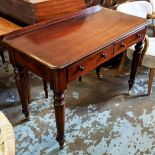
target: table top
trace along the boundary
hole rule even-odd
[[[20,29],[20,26],[17,25],[1,17],[0,18],[0,38],[3,37],[5,37],[3,36],[13,31]]]
[[[109,9],[103,8],[99,6],[96,6],[91,8],[86,9],[71,17],[64,20],[60,21],[54,23],[49,21],[42,24],[37,24],[28,28],[18,31],[18,33],[13,33],[7,36],[4,40],[5,43],[21,52],[51,68],[52,69],[56,69],[54,68],[60,69],[65,67],[71,64],[76,62],[82,58],[86,57],[104,47],[118,40],[124,36],[130,35],[135,32],[145,27],[149,22],[145,19],[129,15]]]

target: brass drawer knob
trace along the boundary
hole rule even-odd
[[[125,43],[121,43],[121,47],[124,48],[126,47]]]
[[[104,58],[108,57],[107,56],[107,54],[106,53],[102,53],[101,57],[102,56]]]
[[[82,71],[86,68],[84,66],[79,66],[79,71]]]
[[[142,35],[141,34],[137,34],[137,37],[140,38],[141,38]]]

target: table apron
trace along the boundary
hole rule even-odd
[[[68,82],[69,82],[89,72],[94,69],[98,66],[106,62],[117,55],[124,51],[131,46],[144,39],[146,33],[146,29],[144,29],[122,38],[117,41],[114,42],[104,48],[101,49],[87,57],[80,60],[73,64],[69,66],[67,70],[68,74]]]

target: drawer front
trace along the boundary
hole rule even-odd
[[[68,81],[74,80],[75,79],[80,76],[85,74],[92,70],[101,64],[105,62],[110,59],[113,55],[113,45],[111,45],[104,48],[105,49],[100,50],[97,52],[83,59],[82,59],[78,62],[69,66],[68,69]]]
[[[129,47],[133,45],[139,41],[143,39],[146,33],[146,30],[141,30],[143,31],[140,31],[128,37],[122,39],[115,43],[114,50],[114,55],[115,55],[125,50]]]

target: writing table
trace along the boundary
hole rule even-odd
[[[65,114],[64,90],[67,89],[67,84],[78,77],[84,75],[103,63],[127,49],[130,45],[136,44],[133,59],[129,83],[129,89],[133,85],[137,67],[141,54],[143,40],[146,33],[148,22],[146,19],[136,17],[118,12],[98,6],[96,6],[81,11],[65,19],[55,22],[48,21],[28,27],[10,34],[5,37],[4,42],[8,47],[11,62],[14,68],[15,77],[21,100],[23,112],[28,120],[29,118],[28,100],[26,96],[26,86],[24,70],[25,69],[29,70],[46,80],[49,81],[54,94],[54,103],[57,132],[57,141],[59,142],[60,148],[63,148],[65,140],[64,136]]]

